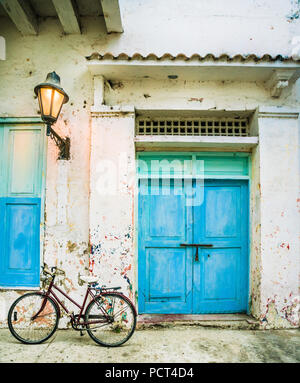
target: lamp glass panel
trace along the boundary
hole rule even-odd
[[[40,89],[41,95],[42,109],[44,110],[40,111],[46,116],[49,116],[51,111],[51,107],[52,89],[50,88],[42,88]]]
[[[64,96],[63,94],[56,90],[54,90],[53,102],[52,109],[52,117],[56,119],[57,118],[64,100]]]
[[[40,110],[42,115],[44,114],[43,111],[43,106],[41,98],[41,91],[39,88],[38,93],[38,98]]]

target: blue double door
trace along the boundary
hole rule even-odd
[[[248,181],[232,180],[204,180],[200,182],[174,179],[168,182],[162,179],[140,180],[139,191],[139,267],[138,271],[139,291],[139,313],[181,314],[228,313],[247,312],[248,277]],[[190,244],[202,245],[197,247]]]

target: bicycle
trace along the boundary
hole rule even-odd
[[[89,277],[81,276],[80,278],[88,284],[85,296],[82,305],[79,304],[70,297],[54,283],[56,276],[61,275],[66,275],[64,271],[56,267],[52,267],[51,271],[42,265],[43,274],[42,279],[49,284],[48,289],[41,292],[33,292],[27,293],[18,298],[11,306],[8,315],[8,324],[11,334],[17,339],[23,343],[28,344],[39,344],[47,340],[54,334],[58,327],[59,320],[61,316],[60,305],[70,318],[71,325],[74,330],[79,331],[82,336],[84,331],[87,331],[90,337],[97,343],[103,346],[114,347],[122,345],[133,335],[136,325],[136,319],[137,315],[135,307],[129,299],[122,293],[117,291],[122,287],[113,287],[99,286],[98,279],[94,277]],[[55,294],[54,290],[57,290],[65,297],[79,308],[79,313],[70,312],[62,301]],[[86,305],[89,296],[91,301]]]

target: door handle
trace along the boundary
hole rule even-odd
[[[180,245],[180,246],[193,247],[213,247],[213,244],[198,244],[194,243],[196,244],[193,243],[189,244],[183,243],[181,244]]]
[[[196,247],[196,250],[195,261],[199,261],[199,250],[198,252],[199,247],[208,247],[210,248],[214,246],[211,244],[186,244],[182,243],[184,244],[180,244],[180,246],[189,247]]]

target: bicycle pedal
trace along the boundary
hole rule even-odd
[[[81,330],[80,332],[80,336],[84,336],[85,335]]]

